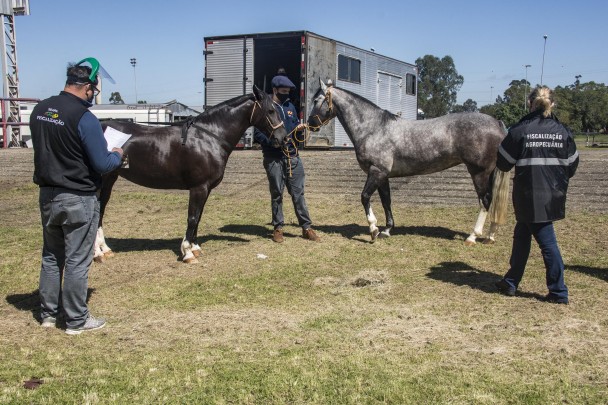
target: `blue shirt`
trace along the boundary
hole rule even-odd
[[[78,124],[78,130],[83,147],[90,161],[92,168],[98,173],[103,174],[113,170],[120,166],[121,158],[118,152],[107,153],[107,145],[100,122],[90,111],[86,111],[82,116]]]

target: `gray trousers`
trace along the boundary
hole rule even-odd
[[[304,195],[305,174],[303,164],[299,157],[289,159],[285,158],[272,158],[264,157],[264,163],[269,183],[269,188],[271,196],[272,220],[272,224],[275,229],[283,227],[284,223],[283,206],[283,193],[286,184],[288,192],[291,196],[295,212],[299,225],[304,229],[310,228],[312,223],[309,214]],[[291,176],[290,178],[289,161],[291,164]]]
[[[98,226],[100,210],[98,198],[94,193],[83,193],[61,188],[41,187],[39,199],[43,232],[43,246],[39,288],[41,303],[41,318],[56,317],[62,307],[64,312],[67,328],[77,328],[84,324],[89,314],[87,305],[88,275],[93,258],[93,252]]]

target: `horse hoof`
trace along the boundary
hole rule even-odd
[[[471,240],[467,239],[467,241],[466,239],[464,243],[465,245],[466,246],[472,246],[476,245],[476,242],[473,240]]]
[[[199,263],[199,261],[195,258],[197,257],[190,257],[192,258],[185,259],[182,261],[186,264],[192,264]]]
[[[93,262],[99,263],[103,263],[105,260],[104,255],[99,255],[101,256],[95,256],[93,260],[95,261]]]
[[[202,251],[199,249],[195,250],[192,250],[192,253],[196,259],[202,255]]]
[[[490,238],[485,238],[482,242],[482,244],[489,245],[494,244],[495,242],[495,240]]]
[[[379,233],[378,237],[381,238],[388,238],[390,237],[390,233],[387,232],[387,231],[383,231]]]
[[[105,251],[103,255],[104,259],[111,258],[113,258],[115,255],[113,251],[110,250],[106,252]]]
[[[374,243],[376,240],[379,234],[380,233],[378,229],[376,229],[370,233],[371,239],[371,243]]]

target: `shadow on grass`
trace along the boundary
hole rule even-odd
[[[158,239],[128,238],[122,239],[116,238],[106,238],[107,243],[115,253],[170,250],[177,256],[181,256],[180,247],[183,240],[178,238],[172,239]],[[220,240],[232,242],[247,242],[249,240],[233,236],[209,234],[197,237],[199,244],[212,240]]]
[[[392,235],[415,235],[439,239],[452,240],[465,240],[469,235],[465,233],[456,231],[443,227],[433,226],[406,226],[393,228]],[[363,240],[360,236],[365,235],[364,242],[369,242],[369,227],[351,223],[344,225],[333,225],[315,226],[315,229],[328,233],[337,233],[348,239]],[[380,230],[385,229],[381,225]]]
[[[426,275],[430,278],[460,286],[467,286],[488,293],[492,293],[499,294],[494,284],[502,278],[502,277],[493,273],[477,269],[463,262],[443,262],[430,268],[430,272]],[[516,295],[520,297],[529,298],[539,300],[543,300],[544,296],[540,294],[536,293],[517,291]]]
[[[40,300],[39,291],[38,289],[28,293],[7,295],[5,299],[7,303],[13,306],[17,309],[21,311],[27,311],[31,312],[34,319],[40,322],[40,308],[41,304]],[[86,302],[88,303],[95,290],[94,288],[88,288]]]
[[[608,282],[608,268],[601,268],[585,266],[575,265],[565,265],[566,270],[579,272],[599,279]]]
[[[266,237],[270,235],[271,231],[267,227],[259,225],[249,225],[233,224],[225,225],[219,229],[222,232],[227,232],[232,233],[249,235],[253,236]]]

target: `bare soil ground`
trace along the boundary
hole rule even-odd
[[[475,206],[477,202],[471,180],[463,164],[451,169],[430,175],[405,178],[391,179],[391,191],[394,202],[412,204],[448,206],[453,205],[466,205]],[[302,152],[307,178],[306,193],[333,196],[340,196],[357,201],[365,182],[366,175],[359,167],[353,150],[314,151],[306,150]],[[608,149],[580,149],[581,161],[577,174],[571,181],[568,197],[568,207],[602,213],[608,213]],[[260,151],[250,150],[234,151],[229,160],[223,182],[211,193],[239,198],[268,195],[267,184]],[[31,183],[33,168],[33,151],[26,149],[0,150],[0,191]],[[160,192],[135,185],[120,178],[114,189],[118,191],[147,191]],[[185,191],[167,191],[181,193]]]

